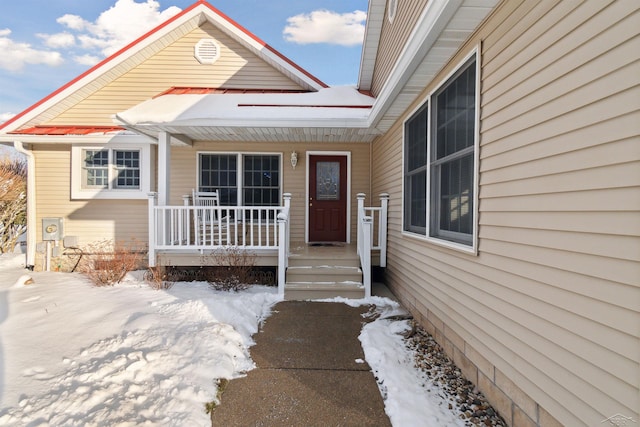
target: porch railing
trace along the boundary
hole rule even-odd
[[[360,192],[357,196],[358,203],[357,230],[357,249],[363,274],[363,283],[365,287],[365,297],[371,297],[371,253],[374,249],[379,251],[379,263],[381,267],[386,267],[387,241],[387,227],[388,207],[389,193],[382,193],[380,196],[380,206],[374,207],[365,207],[364,204],[366,195]]]
[[[156,263],[156,252],[160,250],[171,250],[200,251],[227,246],[236,246],[256,250],[272,249],[277,250],[283,247],[288,251],[290,193],[285,194],[283,206],[270,207],[242,206],[194,206],[189,204],[187,198],[182,206],[157,206],[157,193],[149,193],[149,265],[153,267]],[[279,227],[283,228],[284,236],[281,235]]]

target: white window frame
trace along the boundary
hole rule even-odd
[[[403,124],[402,147],[402,235],[421,240],[440,246],[476,255],[478,254],[478,240],[479,168],[480,92],[480,62],[479,47],[476,47],[456,65],[454,69],[439,81],[438,85],[424,98],[414,110],[409,113]],[[431,118],[432,98],[448,81],[452,76],[459,72],[464,65],[474,57],[476,70],[475,114],[473,176],[473,199],[471,244],[460,243],[435,236],[431,236],[434,196],[432,192],[432,122]],[[406,124],[424,105],[428,103],[427,144],[427,171],[426,198],[427,202],[426,213],[427,217],[425,234],[405,230],[405,207],[408,202],[405,198],[405,157],[406,153],[405,132]]]
[[[151,152],[149,144],[94,144],[73,145],[71,149],[71,199],[148,199],[148,194],[151,190]],[[115,165],[114,151],[138,151],[140,154],[139,165],[140,163],[140,184],[139,188],[118,188],[115,183],[117,172]],[[84,185],[84,154],[86,150],[98,151],[103,150],[108,150],[108,188],[92,188]]]
[[[283,156],[283,152],[240,152],[218,151],[198,151],[196,154],[196,189],[200,190],[201,182],[200,157],[203,155],[223,155],[236,156],[238,168],[237,173],[237,187],[238,197],[236,206],[244,206],[243,194],[244,182],[244,164],[243,160],[244,156],[278,156],[279,160],[279,181],[278,179],[279,194],[278,198],[280,207],[282,205],[283,189],[283,177],[284,173]]]

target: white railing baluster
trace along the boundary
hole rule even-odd
[[[153,263],[158,250],[180,249],[189,250],[203,250],[221,246],[235,245],[255,249],[275,249],[289,241],[289,220],[285,221],[285,235],[281,238],[278,220],[279,214],[290,209],[286,207],[224,207],[220,208],[192,206],[157,206],[154,197],[149,195],[149,246],[151,262]]]

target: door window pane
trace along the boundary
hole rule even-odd
[[[319,161],[316,165],[316,200],[340,200],[340,162],[324,161]]]

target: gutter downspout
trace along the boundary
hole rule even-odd
[[[17,151],[26,156],[27,160],[27,242],[26,265],[26,269],[33,270],[35,263],[36,241],[36,202],[35,198],[36,194],[35,177],[35,157],[32,151],[24,147],[22,141],[14,141],[14,147]]]

